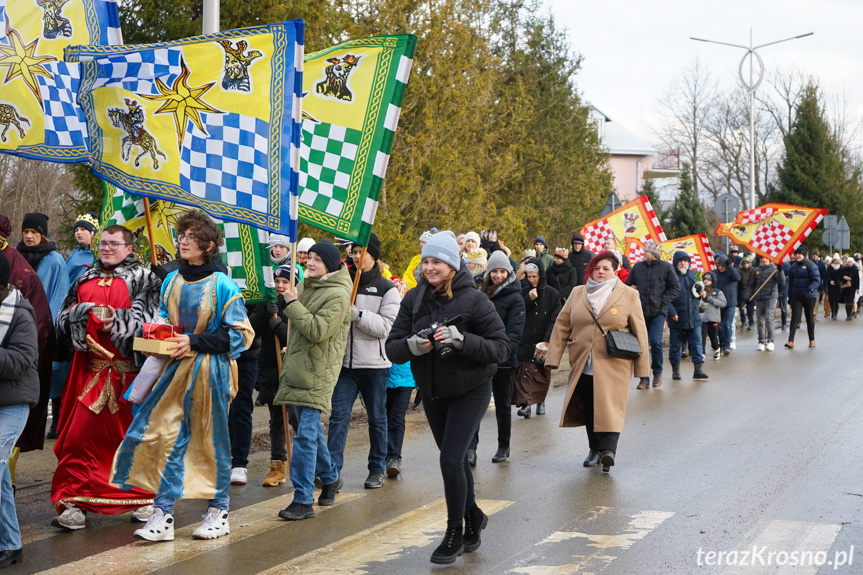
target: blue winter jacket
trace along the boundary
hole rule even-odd
[[[410,367],[410,361],[402,364],[393,363],[389,369],[389,375],[387,383],[387,388],[396,388],[400,387],[413,388],[416,386]]]
[[[722,291],[726,298],[726,307],[737,307],[737,301],[738,285],[742,278],[740,272],[734,267],[730,265],[730,258],[727,256],[720,256],[716,261],[717,265],[727,266],[724,272],[716,270],[716,288]]]
[[[821,277],[817,267],[810,259],[806,258],[800,262],[792,261],[789,270],[787,280],[789,287],[789,298],[816,298],[821,281]]]
[[[682,329],[686,330],[696,328],[700,329],[702,322],[699,310],[700,299],[694,296],[692,289],[696,282],[695,273],[690,269],[683,276],[677,268],[678,262],[682,260],[690,261],[690,257],[684,251],[677,251],[673,257],[673,265],[675,269],[675,273],[680,283],[680,292],[675,300],[669,304],[667,319],[669,329]],[[674,316],[677,316],[677,321],[673,321]]]

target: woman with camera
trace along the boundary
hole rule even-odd
[[[618,440],[623,427],[629,386],[634,371],[636,377],[648,377],[650,367],[647,331],[638,292],[619,281],[616,273],[619,263],[616,257],[610,251],[603,251],[592,258],[586,269],[587,284],[575,288],[558,316],[549,344],[546,365],[551,370],[559,366],[564,350],[568,350],[571,370],[560,423],[561,427],[586,427],[590,451],[583,464],[587,467],[596,467],[601,463],[605,473],[614,465]],[[597,324],[606,332],[615,331],[629,332],[636,336],[642,354],[635,360],[612,357],[608,354],[607,344]]]
[[[489,404],[492,388],[490,379],[499,364],[509,359],[510,346],[503,323],[488,296],[475,289],[472,275],[461,261],[455,235],[449,230],[434,235],[422,249],[422,275],[416,288],[409,291],[403,301],[386,343],[386,354],[393,363],[411,362],[411,369],[421,394],[426,416],[439,450],[448,516],[444,540],[432,554],[431,562],[441,564],[453,563],[464,551],[475,551],[480,545],[480,533],[489,520],[475,503],[472,474],[467,461],[468,447]]]

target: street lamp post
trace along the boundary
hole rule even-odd
[[[749,46],[692,37],[690,39],[698,41],[745,49],[746,53],[741,60],[738,69],[738,74],[741,84],[748,92],[749,96],[750,130],[750,165],[749,169],[750,175],[750,209],[756,207],[755,200],[755,169],[754,112],[755,91],[763,80],[765,68],[763,61],[755,50],[768,46],[813,35],[812,32],[767,43],[756,46],[752,46],[752,31],[750,28],[750,42]],[[749,60],[749,81],[747,82],[743,74],[743,67],[748,56]],[[757,81],[753,76],[753,68],[754,60],[757,60],[759,69]]]

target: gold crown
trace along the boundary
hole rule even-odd
[[[85,214],[77,216],[76,221],[83,221],[92,224],[97,230],[99,227],[99,221],[90,214],[86,212]]]
[[[569,250],[565,248],[561,248],[559,247],[555,249],[555,255],[556,255],[563,258],[563,259],[567,259],[568,258]]]

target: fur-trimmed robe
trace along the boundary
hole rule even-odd
[[[72,351],[89,351],[86,343],[87,327],[90,315],[90,310],[95,304],[88,302],[78,303],[78,288],[84,283],[95,278],[117,277],[123,280],[128,288],[131,304],[130,308],[116,310],[110,339],[123,356],[131,356],[134,336],[141,332],[143,323],[150,322],[158,314],[161,281],[156,275],[141,265],[132,253],[113,271],[103,271],[101,260],[95,260],[94,265],[77,279],[73,284],[64,300],[56,321],[59,348],[65,348],[70,361]]]
[[[152,494],[140,489],[125,491],[110,483],[110,472],[114,455],[133,419],[132,405],[122,398],[137,374],[138,369],[133,358],[133,340],[145,322],[150,322],[157,315],[161,281],[131,255],[113,270],[104,270],[100,260],[96,260],[93,267],[76,280],[65,299],[57,321],[57,331],[63,347],[76,350],[64,389],[58,425],[59,436],[53,448],[59,462],[52,481],[51,500],[59,514],[70,503],[86,511],[103,514],[119,514],[152,503]],[[90,313],[94,305],[109,305],[115,308],[114,321],[110,332],[102,332],[103,321]],[[87,343],[88,334],[96,345],[91,350]]]

